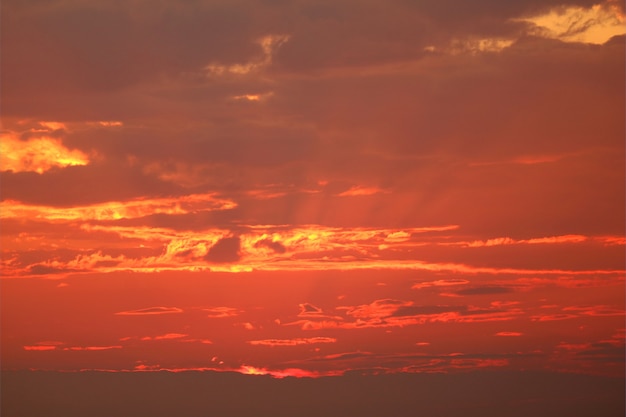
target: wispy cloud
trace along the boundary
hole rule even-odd
[[[366,196],[382,193],[388,193],[388,191],[382,189],[377,187],[354,186],[349,189],[338,194],[338,196],[343,197]]]
[[[179,215],[194,212],[218,210],[227,210],[236,207],[235,203],[226,199],[220,198],[214,193],[198,194],[164,198],[146,198],[115,202],[110,202],[86,206],[64,207],[41,206],[21,203],[17,201],[7,200],[0,202],[1,218],[13,218],[58,221],[103,221],[139,218],[157,214]]]
[[[519,332],[506,331],[496,332],[495,336],[508,337],[519,337],[523,335],[523,333]]]
[[[268,346],[272,347],[293,346],[314,344],[327,343],[333,343],[337,342],[337,339],[328,337],[311,337],[309,338],[279,339],[271,339],[255,340],[247,341],[247,343],[252,345],[259,346]]]
[[[133,310],[125,311],[114,313],[117,315],[125,315],[129,316],[140,315],[152,315],[169,314],[173,314],[182,313],[183,311],[182,309],[175,307],[150,307],[148,308]]]
[[[165,340],[180,339],[185,338],[189,335],[188,334],[176,333],[168,333],[164,334],[155,336],[149,336],[141,337],[140,340],[143,341],[156,341]]]
[[[207,312],[207,316],[211,318],[223,318],[234,317],[238,316],[241,312],[239,309],[231,307],[211,307],[207,308],[202,308],[202,311]]]

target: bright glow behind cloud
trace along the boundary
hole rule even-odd
[[[578,42],[596,44],[602,44],[612,37],[626,33],[626,27],[624,17],[617,5],[609,3],[595,5],[590,8],[577,7],[557,8],[545,14],[518,20],[532,23],[536,26],[534,31],[538,35],[558,39],[568,42]]]
[[[40,174],[55,167],[63,167],[81,165],[86,165],[90,162],[88,156],[79,150],[67,149],[59,139],[47,136],[42,136],[25,140],[20,140],[15,134],[8,134],[0,136],[0,168],[2,171],[25,172],[36,172]]]

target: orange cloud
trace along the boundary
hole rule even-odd
[[[342,197],[355,196],[367,196],[376,194],[380,193],[384,193],[389,192],[384,190],[377,187],[353,186],[353,187],[345,191],[338,194],[338,196]]]
[[[523,335],[523,333],[518,332],[502,331],[497,333],[496,332],[495,336],[512,337],[518,337]]]
[[[537,321],[541,322],[546,321],[555,321],[571,319],[580,317],[579,316],[574,314],[552,314],[550,315],[535,315],[531,317],[532,322],[533,321]]]
[[[63,350],[76,351],[99,351],[115,349],[120,349],[123,347],[119,345],[113,345],[111,346],[76,346],[63,348]]]
[[[209,313],[207,316],[211,318],[221,318],[234,317],[240,314],[241,311],[239,309],[228,307],[214,307],[210,308],[204,308],[201,310]]]
[[[257,340],[247,341],[248,344],[260,346],[270,346],[274,347],[279,346],[294,346],[311,344],[328,343],[335,343],[338,339],[327,337],[313,337],[309,338],[280,339],[271,339]]]
[[[118,312],[114,314],[118,315],[152,315],[169,314],[182,313],[183,311],[182,309],[174,307],[152,307],[137,310],[133,310]]]
[[[90,162],[88,156],[79,150],[71,150],[64,146],[61,140],[47,136],[41,136],[25,140],[21,140],[16,134],[5,134],[0,137],[0,166],[2,171],[25,172],[36,172],[40,174],[55,167],[63,167],[79,165],[86,165]]]
[[[12,206],[13,202],[3,202],[0,217],[22,218],[28,215],[37,218],[73,220],[81,219],[86,222],[78,225],[83,233],[110,233],[121,238],[115,245],[128,245],[129,251],[141,247],[153,248],[149,255],[132,258],[117,251],[115,256],[98,251],[87,253],[83,251],[70,261],[55,259],[20,267],[19,258],[7,258],[5,276],[32,275],[42,276],[94,271],[109,272],[119,270],[154,271],[178,270],[232,272],[258,271],[343,270],[415,270],[469,274],[512,275],[561,275],[558,279],[569,285],[579,282],[565,277],[589,275],[623,275],[623,270],[603,269],[580,270],[501,268],[444,262],[430,262],[414,258],[420,253],[416,250],[426,245],[447,245],[477,247],[516,244],[540,244],[577,243],[592,239],[578,235],[535,238],[517,241],[507,238],[468,242],[437,242],[432,233],[421,240],[421,233],[455,230],[456,225],[394,229],[384,228],[348,228],[308,225],[291,228],[278,226],[247,225],[236,235],[226,229],[184,230],[143,226],[120,226],[116,224],[90,224],[89,221],[135,218],[155,213],[179,214],[232,208],[235,203],[215,197],[211,194],[184,196],[179,203],[175,198],[150,199],[69,209],[49,208],[42,209],[24,205]],[[461,285],[467,282],[459,279],[444,279],[414,284],[414,289],[422,288]],[[519,282],[524,285],[536,285],[540,282]],[[161,254],[153,255],[158,248],[164,248]],[[49,238],[45,238],[51,246],[55,243]],[[522,278],[529,280],[540,280],[544,278]]]
[[[335,376],[343,374],[343,371],[330,371],[322,372],[306,370],[298,368],[290,368],[277,370],[247,365],[243,365],[239,368],[233,370],[246,375],[268,375],[274,378],[278,378],[279,379],[288,377],[305,378],[315,378],[325,376]]]
[[[418,289],[434,287],[444,287],[460,285],[464,285],[470,283],[470,281],[463,279],[457,279],[451,278],[453,279],[446,279],[431,281],[427,281],[414,284],[411,288],[414,289]]]
[[[522,18],[514,20],[530,23],[534,25],[529,31],[534,35],[557,39],[567,42],[578,42],[594,44],[602,44],[612,37],[626,33],[624,16],[619,6],[608,1],[601,4],[596,4],[588,8],[578,6],[562,7],[552,9],[547,13],[530,17]]]
[[[24,351],[25,350],[32,351],[47,351],[54,350],[58,347],[54,346],[44,345],[31,345],[29,346],[23,346]]]
[[[618,308],[614,308],[610,306],[602,305],[595,306],[575,306],[565,307],[561,310],[571,312],[576,312],[579,314],[589,316],[626,316],[626,311]]]
[[[460,305],[418,305],[411,301],[387,299],[380,299],[368,304],[353,306],[341,306],[336,309],[345,312],[346,318],[340,317],[319,316],[320,320],[314,315],[303,316],[306,318],[283,324],[287,326],[298,326],[304,330],[339,329],[352,329],[402,327],[427,323],[463,323],[501,321],[512,320],[524,313],[518,308],[501,309],[503,307],[482,309]]]
[[[142,341],[149,341],[166,340],[179,339],[184,338],[188,336],[188,334],[174,333],[168,333],[166,334],[160,335],[152,337],[147,336],[140,339]]]
[[[143,198],[126,201],[104,203],[91,205],[62,208],[58,207],[31,205],[22,203],[17,201],[7,200],[0,202],[0,218],[11,218],[45,220],[55,220],[68,221],[75,220],[88,221],[95,220],[100,221],[138,218],[155,214],[167,214],[174,215],[202,211],[227,210],[236,207],[235,203],[226,199],[219,198],[213,193],[207,194],[195,194],[183,196],[163,198]]]
[[[486,247],[508,245],[515,245],[528,244],[532,245],[537,244],[548,244],[571,243],[580,243],[588,240],[587,236],[577,235],[561,235],[563,236],[558,236],[535,238],[522,240],[505,237],[494,238],[486,240],[477,240],[469,242],[450,242],[438,243],[441,245],[460,246],[471,247]]]

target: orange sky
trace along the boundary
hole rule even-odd
[[[460,1],[182,1],[7,1],[2,1],[2,136],[0,140],[2,288],[2,369],[143,371],[203,369],[283,377],[341,375],[356,370],[366,373],[421,373],[478,370],[545,370],[609,376],[624,376],[625,296],[624,4],[616,1],[556,0],[482,1],[469,7]]]

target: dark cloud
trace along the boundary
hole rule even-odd
[[[478,287],[463,289],[456,292],[456,294],[463,295],[486,295],[505,294],[515,292],[513,288],[508,287],[494,286],[481,286],[483,287]]]
[[[252,43],[250,11],[235,2],[175,2],[157,6],[148,2],[123,3],[97,1],[86,3],[60,3],[46,7],[23,7],[17,10],[9,6],[3,14],[3,28],[12,34],[12,42],[4,42],[3,79],[11,81],[7,94],[39,91],[50,92],[88,90],[103,92],[112,89],[118,89],[161,74],[168,74],[200,69],[211,60],[234,62],[244,60],[251,55],[260,53],[260,48]],[[29,54],[19,53],[29,49]]]
[[[589,359],[594,360],[612,362],[619,362],[623,363],[626,359],[624,353],[624,343],[598,342],[591,344],[585,349],[576,352],[576,355]]]
[[[242,210],[235,215],[260,223],[319,223],[337,225],[412,225],[417,219],[426,224],[461,224],[466,232],[511,231],[517,233],[622,233],[624,222],[623,186],[624,36],[601,45],[574,44],[522,35],[521,24],[506,20],[561,4],[590,5],[587,1],[558,2],[520,1],[501,3],[485,0],[476,6],[431,2],[302,2],[286,4],[265,1],[203,2],[171,2],[157,6],[143,0],[131,3],[93,2],[77,5],[72,2],[8,4],[3,15],[3,110],[3,114],[17,118],[76,120],[124,120],[123,129],[74,129],[64,133],[63,141],[71,147],[98,154],[91,165],[49,171],[43,175],[24,173],[3,175],[3,197],[41,204],[63,205],[151,195],[180,195],[188,191],[226,191],[238,195]],[[290,35],[289,40],[273,52],[271,62],[247,75],[211,76],[202,68],[210,63],[224,66],[257,62],[264,53],[257,39],[270,34]],[[451,40],[475,36],[510,36],[518,41],[498,53],[448,55],[444,50]],[[352,200],[333,197],[331,187],[349,189],[354,186],[379,187],[391,194],[363,196],[357,211]],[[276,183],[288,191],[283,197],[259,201],[244,194]],[[266,101],[233,100],[233,96],[271,92]],[[320,180],[327,181],[327,189],[315,194],[300,193]],[[535,157],[555,161],[536,164],[515,163]],[[156,223],[196,221],[190,216],[183,220],[153,219]],[[432,44],[442,52],[424,53],[424,47]]]
[[[302,303],[304,304],[300,304],[300,311],[299,315],[311,315],[320,314],[323,312],[320,308],[308,303]]]
[[[394,312],[389,316],[392,317],[419,316],[420,315],[435,315],[450,312],[459,312],[463,313],[467,310],[467,306],[401,306]]]
[[[226,263],[237,262],[240,258],[240,238],[236,236],[221,239],[210,248],[204,260],[214,263]]]
[[[162,196],[181,193],[181,187],[175,185],[146,174],[142,171],[141,167],[133,167],[121,162],[111,162],[106,164],[97,164],[82,166],[72,166],[61,169],[54,169],[42,174],[31,172],[21,172],[17,173],[7,172],[2,173],[2,200],[8,199],[36,205],[62,206],[85,205],[111,201],[125,200],[149,195]]]
[[[33,275],[43,275],[64,274],[74,272],[81,272],[70,268],[59,268],[46,265],[42,264],[36,264],[28,267],[28,274]]]
[[[268,239],[258,241],[255,245],[255,247],[265,247],[270,249],[274,251],[275,253],[282,254],[286,252],[286,248],[282,243]]]

